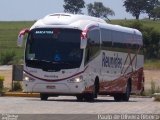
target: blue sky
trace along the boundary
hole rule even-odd
[[[32,20],[36,20],[43,17],[48,14],[52,13],[63,12],[64,10],[63,6],[64,2],[64,0],[0,0],[0,21],[13,21]],[[84,0],[86,4],[95,2],[96,1],[103,2],[103,3],[106,7],[110,7],[115,12],[115,16],[113,17],[109,16],[110,19],[125,19],[123,18],[131,19],[133,18],[131,14],[125,12],[125,7],[123,7],[123,1],[125,0]],[[87,14],[87,8],[85,8],[84,10],[83,8],[83,13]],[[142,19],[145,16],[141,16]]]

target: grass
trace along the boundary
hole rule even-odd
[[[153,70],[154,69],[155,70],[160,69],[160,60],[157,60],[153,59],[151,60],[145,60],[144,68],[146,69],[150,69]]]
[[[23,21],[19,22],[0,22],[0,54],[8,50],[11,51],[15,52],[16,53],[16,57],[14,58],[21,59],[23,58],[23,48],[21,48],[17,47],[17,37],[20,30],[24,28],[28,28],[31,27],[32,23],[33,25],[33,21],[29,21],[25,22],[26,21]]]
[[[142,94],[142,96],[150,96],[150,97],[154,96],[155,92],[156,93],[160,94],[160,86],[156,85],[155,81],[152,80],[150,83],[150,88],[146,89],[145,90]],[[156,97],[158,97],[159,99],[160,95]]]

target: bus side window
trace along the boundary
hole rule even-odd
[[[89,42],[88,40],[89,44],[88,42],[89,46],[90,53],[91,55],[89,56],[93,57],[100,49],[100,31],[98,29],[94,29],[94,30],[89,31]]]
[[[90,31],[89,32],[88,36],[90,44],[100,44],[100,31],[98,29],[95,29]]]
[[[102,49],[106,50],[111,48],[112,46],[112,34],[111,30],[106,29],[102,28],[101,29],[101,37],[102,45]]]
[[[88,32],[88,34],[87,39],[88,37],[87,42],[87,46],[85,54],[85,63],[86,63],[93,58],[100,49],[100,31],[97,29],[95,29]]]

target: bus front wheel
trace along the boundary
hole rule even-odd
[[[85,96],[81,94],[76,96],[78,102],[79,101],[83,101],[84,97]]]
[[[47,100],[49,96],[47,94],[41,93],[40,94],[41,101],[42,100],[44,101]]]
[[[93,90],[92,93],[88,93],[84,95],[86,96],[84,96],[85,100],[91,102],[89,101],[94,101],[94,98],[97,98],[98,92],[98,88],[99,90],[98,84],[95,82],[93,86]]]

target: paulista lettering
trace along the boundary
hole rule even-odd
[[[106,56],[105,52],[103,52],[102,55],[102,67],[116,68],[122,68],[122,57],[121,59],[118,55],[118,53],[115,53],[113,57],[109,56]]]

